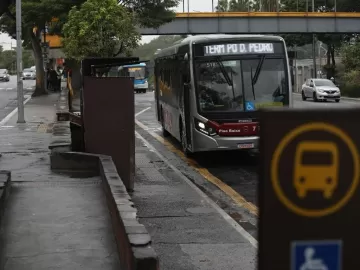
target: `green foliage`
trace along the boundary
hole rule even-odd
[[[44,88],[44,72],[42,52],[40,44],[40,31],[44,29],[46,23],[51,21],[54,18],[66,18],[67,14],[73,5],[74,6],[87,0],[22,0],[22,39],[24,40],[23,45],[26,48],[32,48],[35,58],[35,63],[37,71],[37,75],[36,86],[34,96],[45,94],[46,92]],[[10,36],[15,37],[16,33],[15,12],[15,5],[13,2],[9,9],[9,12],[0,17],[0,31],[8,33]],[[34,32],[32,29],[38,29]]]
[[[181,0],[122,0],[118,0],[119,4],[125,7],[130,13],[134,14],[134,16],[138,25],[146,27],[157,28],[162,25],[166,23],[171,22],[175,17],[175,12],[170,9],[177,7]]]
[[[134,16],[126,11],[122,5],[118,5],[117,0],[89,0],[82,5],[80,9],[74,7],[69,14],[68,22],[63,26],[64,40],[63,38],[64,51],[68,57],[79,61],[85,57],[112,57],[116,55],[116,50],[121,53],[129,54],[131,49],[136,48],[141,37],[136,29]]]
[[[360,97],[360,43],[357,42],[353,44],[347,44],[342,47],[341,52],[343,63],[345,67],[345,71],[341,79],[344,83],[342,85],[341,89],[343,94],[347,96],[354,97]]]
[[[229,11],[236,12],[245,12],[251,10],[253,3],[252,1],[246,0],[219,0],[216,9],[219,12],[225,12]]]
[[[166,48],[170,46],[175,42],[184,38],[180,36],[161,36],[147,43],[140,46],[135,50],[133,51],[132,55],[138,57],[142,60],[149,60],[153,59],[153,57],[157,49],[161,49]]]
[[[0,68],[8,69],[10,73],[15,74],[16,72],[16,51],[14,50],[5,50],[5,52],[1,46],[0,47]],[[30,50],[23,50],[23,67],[30,67],[34,65],[35,63],[33,55]]]
[[[341,52],[343,62],[346,68],[346,71],[356,70],[360,70],[360,43],[357,43],[353,44],[343,45]]]

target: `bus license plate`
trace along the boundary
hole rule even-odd
[[[254,148],[254,143],[247,143],[245,144],[238,144],[238,148],[241,149],[250,149]]]

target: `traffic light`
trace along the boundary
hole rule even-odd
[[[11,4],[15,4],[15,0],[0,0],[0,16],[2,16],[8,9]]]

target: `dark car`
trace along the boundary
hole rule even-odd
[[[10,77],[8,73],[8,70],[6,69],[0,69],[0,81],[10,82],[8,81],[10,81]]]

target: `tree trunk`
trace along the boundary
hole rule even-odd
[[[332,64],[335,69],[336,62],[335,59],[335,46],[333,46],[335,45],[331,46],[331,52]]]
[[[327,54],[327,64],[326,64],[329,68],[331,64],[330,59],[331,61],[331,45],[327,44],[327,49],[328,47]]]
[[[47,94],[47,92],[45,88],[45,75],[43,61],[42,51],[39,40],[39,34],[38,29],[36,36],[32,29],[28,31],[30,31],[31,41],[33,51],[35,60],[36,72],[36,83],[35,90],[32,96],[34,96],[33,97]]]

